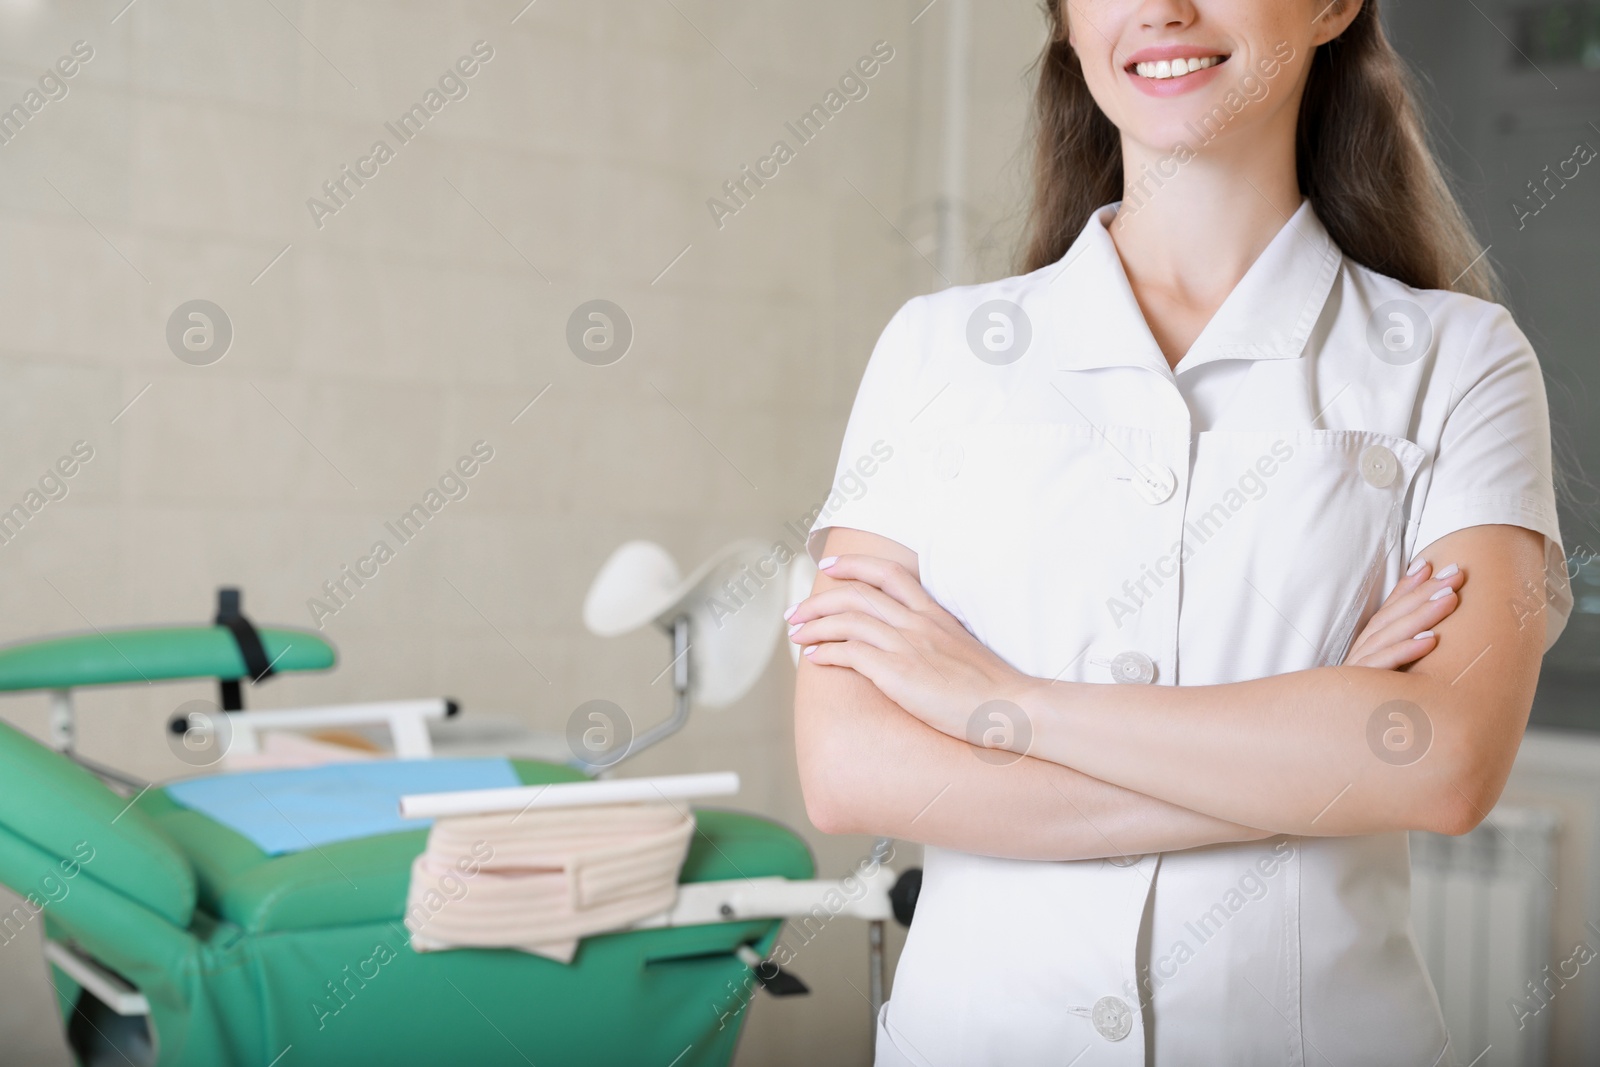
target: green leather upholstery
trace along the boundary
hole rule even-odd
[[[223,626],[184,626],[115,629],[35,640],[0,648],[0,691],[73,688],[87,685],[126,684],[188,678],[241,678],[249,674],[232,633]],[[276,672],[325,670],[333,666],[337,657],[331,644],[310,631],[264,628],[258,631],[266,654]]]
[[[743,944],[769,954],[782,924],[768,919],[621,932],[586,938],[570,965],[512,950],[413,951],[402,921],[411,862],[424,846],[426,831],[407,831],[270,858],[236,833],[179,807],[156,788],[129,804],[59,754],[0,725],[0,881],[39,902],[48,936],[74,944],[145,994],[162,1067],[263,1067],[281,1059],[282,1065],[418,1064],[663,1065],[707,1067],[729,1063],[752,988],[751,972],[734,953]],[[681,876],[683,882],[767,876],[810,878],[815,868],[804,842],[776,823],[738,812],[698,811],[696,835]],[[577,778],[571,768],[514,760],[526,784]],[[69,1014],[79,992],[68,975],[51,969],[63,1012]],[[3,941],[15,936],[11,924],[36,920],[19,912],[3,917]],[[86,863],[72,858],[79,840],[94,848]]]
[[[179,927],[187,926],[195,908],[197,886],[194,873],[184,853],[151,820],[81,767],[13,728],[0,723],[0,827],[26,843],[61,860],[80,858],[85,848],[94,855],[85,867],[97,879]],[[0,861],[0,881],[25,894],[40,873],[30,867],[22,871],[8,870]],[[28,875],[22,884],[12,879]]]

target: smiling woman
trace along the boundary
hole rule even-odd
[[[821,572],[812,596],[790,610],[791,639],[805,649],[796,694],[796,746],[808,810],[820,829],[904,837],[927,845],[921,898],[876,1040],[879,1065],[1092,1062],[1163,1067],[1328,1062],[1441,1067],[1456,1060],[1410,929],[1408,831],[1468,832],[1498,800],[1525,725],[1541,660],[1571,612],[1551,475],[1550,421],[1538,359],[1505,308],[1489,301],[1494,277],[1426,148],[1401,62],[1385,39],[1373,0],[1073,0],[1046,5],[1051,36],[1040,65],[1033,229],[1020,276],[911,299],[891,318],[867,364],[841,449],[840,469],[876,439],[896,453],[867,494],[818,520],[812,541]],[[1033,343],[1015,360],[987,360],[967,341],[970,322],[998,306]],[[1524,626],[1505,606],[1531,590],[1542,625]],[[1238,887],[1271,869],[1257,900]]]

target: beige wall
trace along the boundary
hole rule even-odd
[[[479,439],[492,443],[495,459],[325,627],[342,656],[332,675],[278,679],[251,694],[255,706],[442,694],[555,731],[582,700],[607,696],[648,722],[665,709],[663,640],[649,632],[607,642],[582,629],[578,609],[592,573],[617,542],[638,536],[663,541],[687,567],[735,536],[778,538],[825,493],[848,404],[872,341],[901,300],[946,284],[931,270],[947,10],[915,3],[540,0],[515,19],[522,1],[444,3],[152,0],[64,3],[0,0],[0,107],[19,100],[79,40],[92,57],[0,152],[0,508],[22,500],[44,469],[82,439],[95,456],[0,554],[0,640],[105,626],[208,619],[217,585],[239,584],[257,621],[309,625],[308,600]],[[1020,203],[1025,79],[1042,23],[1031,2],[974,12],[966,213],[975,250],[960,282],[1005,274]],[[780,654],[753,693],[637,761],[629,774],[733,767],[745,776],[741,804],[802,829],[827,874],[842,874],[870,843],[822,838],[805,823],[790,745],[790,665]],[[798,955],[812,998],[757,1002],[741,1054],[743,1064],[867,1063],[864,927],[842,920]],[[82,701],[83,751],[149,777],[182,773],[159,730],[174,707],[213,689],[182,684],[93,694]],[[869,88],[719,231],[704,203],[882,38],[896,50]],[[35,946],[0,947],[0,1047],[29,1050],[30,1062],[61,1062]],[[585,366],[564,345],[565,322],[577,304],[601,296],[622,305],[637,330],[631,352],[611,367]],[[221,305],[236,331],[226,358],[208,367],[180,363],[165,343],[168,315],[195,297]],[[412,142],[400,146],[384,129],[480,39],[494,54]],[[319,229],[305,201],[382,136],[395,155]],[[45,725],[41,700],[10,697],[0,715],[36,733]]]

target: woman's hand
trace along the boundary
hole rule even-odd
[[[906,711],[943,733],[965,740],[979,708],[991,700],[1015,700],[1035,682],[997,657],[924,590],[916,578],[903,566],[871,555],[849,554],[822,560],[819,569],[840,583],[803,601],[788,612],[789,635],[815,664],[853,668]],[[1436,647],[1439,640],[1432,627],[1455,611],[1466,575],[1453,565],[1442,568],[1436,577],[1426,560],[1401,580],[1353,643],[1343,665],[1395,670],[1421,659]]]
[[[789,610],[789,639],[802,646],[812,662],[833,667],[849,667],[913,715],[939,731],[964,740],[978,708],[990,701],[1014,701],[1035,681],[996,656],[935,600],[903,565],[869,555],[842,555],[821,561],[820,570],[839,583],[802,601]],[[1445,566],[1435,575],[1430,561],[1423,560],[1396,585],[1351,646],[1343,665],[1393,671],[1414,663],[1439,646],[1434,627],[1462,603],[1457,592],[1467,577],[1456,565]]]
[[[991,700],[1014,699],[1033,681],[997,657],[924,590],[919,581],[903,566],[871,555],[847,554],[821,560],[818,570],[841,583],[799,602],[786,616],[791,624],[789,635],[815,664],[849,667],[872,682],[885,696],[934,729],[964,740],[976,710]]]
[[[1398,669],[1417,661],[1437,647],[1438,639],[1432,627],[1455,611],[1460,602],[1458,592],[1465,580],[1465,574],[1453,564],[1442,567],[1436,576],[1429,561],[1419,560],[1408,575],[1402,578],[1353,643],[1343,665],[1388,669]]]

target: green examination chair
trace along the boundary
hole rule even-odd
[[[112,1063],[169,1067],[295,1067],[314,1064],[455,1065],[649,1065],[687,1067],[729,1063],[754,983],[750,960],[771,953],[783,920],[767,918],[624,931],[585,938],[570,965],[514,950],[413,951],[403,921],[412,860],[424,849],[427,830],[388,833],[272,857],[229,828],[173,802],[159,786],[123,796],[67,755],[0,724],[0,880],[24,900],[0,919],[0,942],[10,942],[32,923],[42,922],[51,975],[73,1053],[83,1067]],[[32,642],[0,650],[0,691],[45,690],[69,696],[72,687],[200,678],[259,678],[263,652],[276,671],[327,669],[334,650],[313,633],[261,629],[254,649],[236,624],[212,626],[125,630]],[[679,882],[813,877],[813,860],[804,841],[782,826],[748,814],[703,809]],[[584,780],[583,773],[554,763],[511,761],[524,784]]]

